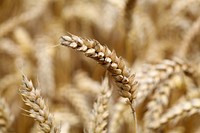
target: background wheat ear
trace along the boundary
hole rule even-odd
[[[10,109],[8,105],[5,100],[6,99],[0,98],[0,133],[2,133],[9,132],[9,128],[11,125],[14,119],[13,115],[11,114]]]
[[[39,122],[40,128],[44,133],[59,133],[60,131],[59,126],[55,125],[54,118],[51,113],[50,113],[48,108],[44,100],[41,96],[40,93],[41,93],[39,89],[34,88],[34,87],[31,81],[29,81],[25,75],[23,75],[22,86],[20,90],[19,90],[22,97],[22,99],[26,105],[30,107],[29,111],[28,109],[27,111],[29,116],[33,118],[34,118],[35,121]]]
[[[42,132],[81,133],[90,129],[94,132],[123,133],[200,133],[200,119],[199,108],[193,107],[188,110],[193,104],[191,99],[200,99],[200,0],[33,0],[0,0],[0,120],[0,133],[3,132],[28,133]],[[101,91],[101,81],[104,76],[108,71],[110,80],[109,85],[112,86],[112,94],[108,99]],[[19,86],[21,83],[21,75],[20,70],[26,73],[23,80],[23,85],[18,93]],[[8,117],[6,109],[7,107],[14,117],[13,122]],[[1,98],[6,100],[6,104],[1,103]],[[37,81],[39,88],[33,85]],[[144,62],[148,64],[147,67],[143,67]],[[180,59],[174,59],[177,55]],[[184,102],[184,106],[179,104]],[[89,118],[92,114],[93,119]],[[135,120],[131,119],[133,115]],[[137,68],[143,69],[138,71]],[[32,82],[27,77],[31,78]]]
[[[108,131],[108,126],[109,110],[109,101],[111,94],[111,90],[109,88],[108,82],[108,78],[106,77],[103,81],[102,85],[100,89],[100,93],[98,97],[96,102],[94,103],[92,112],[91,117],[91,126],[90,133],[107,133]]]
[[[183,101],[175,105],[171,108],[166,111],[167,112],[163,114],[160,118],[160,119],[157,120],[151,124],[151,128],[155,130],[161,128],[162,128],[171,122],[174,122],[174,124],[181,120],[182,119],[190,116],[195,114],[199,114],[200,108],[200,99],[198,98],[193,98],[195,99],[187,100],[188,101]]]

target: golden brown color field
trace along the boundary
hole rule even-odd
[[[0,122],[0,133],[112,133],[200,133],[200,15],[200,0],[0,0]]]

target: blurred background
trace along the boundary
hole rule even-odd
[[[74,133],[79,132],[83,132],[83,125],[78,113],[74,112],[74,108],[69,102],[55,98],[59,96],[58,92],[63,90],[63,86],[69,86],[65,88],[78,88],[83,95],[88,97],[89,109],[92,109],[92,104],[95,100],[96,95],[100,82],[105,74],[105,70],[91,59],[88,59],[81,54],[60,45],[59,40],[61,36],[68,32],[85,38],[89,38],[97,40],[102,44],[107,45],[110,49],[114,49],[118,55],[123,57],[127,61],[127,65],[135,72],[140,65],[146,62],[151,62],[155,63],[167,58],[179,57],[199,66],[200,62],[200,0],[119,0],[13,0],[0,0],[0,95],[7,102],[12,114],[13,118],[8,131],[15,133],[22,133],[35,132],[35,127],[34,120],[26,116],[24,110],[26,108],[22,101],[18,91],[21,86],[21,76],[23,72],[32,80],[35,86],[42,89],[42,94],[50,109],[57,121],[62,121],[68,123],[65,126],[66,131]],[[200,67],[198,67],[197,71],[200,71]]]

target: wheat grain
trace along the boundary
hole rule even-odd
[[[30,110],[26,112],[28,112],[30,117],[34,118],[35,120],[39,122],[40,128],[44,133],[58,133],[60,132],[58,127],[59,126],[55,125],[53,116],[49,113],[49,109],[48,108],[45,104],[45,102],[43,98],[42,98],[40,94],[40,90],[39,89],[35,89],[31,81],[30,82],[24,74],[23,76],[23,81],[22,79],[23,85],[21,89],[20,88],[20,93],[25,104],[30,107]]]

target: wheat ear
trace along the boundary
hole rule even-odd
[[[36,40],[36,55],[38,66],[37,70],[38,74],[38,80],[40,81],[42,90],[41,90],[43,95],[49,98],[53,97],[55,93],[55,84],[54,73],[53,68],[54,70],[53,63],[53,49],[50,50],[46,48],[50,45],[50,43],[48,39],[44,38],[41,38]]]
[[[7,103],[6,103],[4,99],[0,98],[0,133],[3,133],[8,132],[8,128],[11,126],[13,119],[12,114],[11,116],[10,110]]]
[[[73,82],[76,88],[81,91],[81,92],[90,94],[94,95],[98,95],[100,91],[99,88],[101,88],[101,86],[99,82],[92,80],[89,76],[89,75],[82,71],[77,71],[77,72],[74,77],[73,80]]]
[[[97,99],[97,100],[94,104],[93,110],[92,113],[92,124],[93,124],[92,128],[91,133],[107,133],[107,129],[109,113],[108,109],[109,103],[109,99],[111,95],[111,90],[109,90],[108,82],[108,78],[105,78],[103,81],[100,92],[100,94]]]
[[[42,0],[42,1],[37,4],[39,5],[37,5],[30,10],[26,11],[18,16],[15,17],[8,20],[2,24],[0,26],[0,37],[1,37],[11,31],[17,26],[23,23],[27,22],[36,18],[42,15],[46,8],[48,4],[48,0]]]
[[[119,88],[119,93],[121,96],[129,99],[129,102],[133,111],[134,112],[135,112],[134,105],[135,94],[136,88],[136,82],[134,79],[135,75],[131,74],[130,75],[130,70],[126,67],[125,63],[122,58],[118,57],[114,51],[111,52],[107,46],[104,46],[102,45],[97,41],[96,40],[84,39],[80,37],[68,33],[67,36],[62,36],[61,39],[61,44],[68,47],[75,49],[78,51],[83,52],[86,56],[91,58],[95,60],[100,64],[106,68],[112,75],[117,85],[120,89]]]
[[[149,128],[149,125],[151,125],[151,122],[154,121],[158,120],[161,116],[162,114],[169,104],[170,99],[171,91],[175,89],[179,89],[183,87],[184,85],[182,75],[174,75],[174,76],[165,82],[161,84],[157,87],[155,92],[152,97],[151,101],[147,104],[147,112],[145,113],[144,120],[145,126],[145,130],[150,130],[147,132],[150,132],[151,128]]]
[[[132,21],[132,17],[134,8],[136,4],[137,0],[127,0],[126,3],[124,11],[125,9],[124,14],[125,12],[124,16],[125,24],[125,29],[126,33],[130,33],[128,32],[130,31],[132,27],[131,28]]]
[[[113,79],[114,78],[117,85],[120,89],[119,88],[119,92],[121,96],[129,99],[130,104],[133,104],[135,97],[136,86],[136,82],[134,80],[134,75],[132,75],[130,74],[130,70],[126,67],[125,63],[122,58],[118,57],[117,56],[115,52],[116,51],[110,51],[107,46],[105,46],[101,45],[98,41],[94,40],[84,39],[80,37],[68,33],[68,35],[66,36],[62,36],[61,39],[61,43],[62,45],[70,47],[77,50],[78,51],[83,52],[86,56],[91,58],[95,60],[100,64],[106,68],[112,75]]]
[[[90,116],[90,112],[91,110],[89,106],[85,96],[82,93],[76,89],[67,87],[68,86],[65,86],[61,88],[61,90],[60,95],[69,102],[72,104],[70,105],[72,105],[79,116],[82,122],[85,129],[86,130],[90,129],[90,122],[89,120]]]
[[[180,59],[177,58],[173,60],[164,60],[158,64],[152,65],[148,65],[148,67],[144,68],[142,72],[138,72],[136,76],[136,78],[139,83],[138,89],[137,92],[137,105],[141,103],[148,97],[149,97],[158,85],[168,79],[172,76],[177,74],[178,73],[183,72],[183,73],[192,77],[194,77],[194,71],[192,67],[185,62]]]
[[[200,17],[198,17],[198,19],[194,22],[192,26],[187,32],[184,36],[184,37],[181,43],[182,45],[181,44],[181,49],[179,53],[179,56],[184,57],[186,56],[189,51],[190,43],[192,46],[191,42],[192,44],[192,41],[196,35],[197,36],[200,32]]]
[[[171,108],[165,113],[161,116],[161,118],[155,121],[150,124],[150,127],[155,130],[160,128],[169,123],[170,122],[174,121],[178,122],[179,120],[184,118],[187,117],[188,117],[195,114],[199,114],[200,110],[200,99],[198,98],[194,99],[188,100],[187,101],[183,101],[175,105]]]
[[[30,110],[26,111],[28,112],[30,117],[34,118],[35,120],[39,122],[40,128],[44,133],[59,133],[60,131],[60,129],[55,124],[53,116],[49,113],[49,110],[45,103],[44,99],[42,98],[40,94],[40,90],[35,88],[34,87],[31,81],[29,81],[25,75],[23,75],[23,79],[22,81],[23,85],[21,89],[20,88],[20,93],[25,104],[30,107]]]

